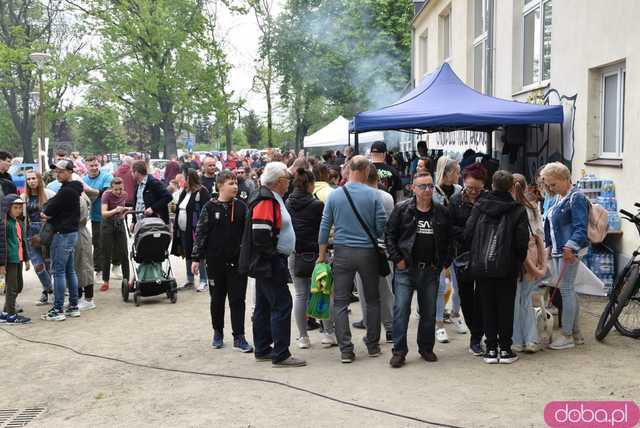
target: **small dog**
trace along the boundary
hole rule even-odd
[[[546,307],[546,297],[549,292],[549,288],[544,292],[546,293],[539,294],[539,306],[534,308],[536,316],[536,322],[538,334],[538,342],[541,346],[545,347],[552,342],[552,334],[554,326],[554,317]]]

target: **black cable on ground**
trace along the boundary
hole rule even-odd
[[[131,366],[154,370],[183,374],[222,378],[249,381],[277,385],[286,388],[316,396],[339,404],[382,414],[415,422],[446,428],[463,428],[459,426],[431,421],[412,416],[367,406],[343,400],[337,398],[283,382],[274,380],[216,373],[203,372],[162,367],[133,362],[113,357],[96,354],[81,352],[69,346],[55,343],[31,339],[20,336],[4,328],[0,327],[1,330],[19,340],[34,344],[45,345],[66,350],[81,356],[105,360],[119,363]]]

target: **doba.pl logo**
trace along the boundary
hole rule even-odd
[[[594,428],[633,428],[640,420],[640,409],[636,403],[632,401],[555,401],[547,404],[544,411],[544,418],[547,425],[554,428],[581,428],[585,427]]]

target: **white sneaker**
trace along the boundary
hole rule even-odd
[[[120,265],[115,266],[114,264],[111,269],[111,277],[117,279],[122,279],[122,269]]]
[[[559,334],[553,341],[549,346],[550,349],[559,350],[574,348],[575,344],[572,336],[566,336],[563,334]]]
[[[448,343],[449,341],[449,339],[446,330],[443,328],[439,328],[441,329],[436,329],[435,335],[438,342],[443,343]]]
[[[324,333],[321,342],[322,346],[326,348],[332,347],[337,345],[337,340],[335,334]]]
[[[102,283],[102,272],[100,271],[96,272],[95,273],[95,282],[98,283]]]
[[[529,353],[535,353],[539,351],[540,349],[539,345],[536,343],[530,342],[526,344],[524,348],[524,352]]]
[[[81,299],[78,303],[78,309],[81,311],[91,310],[96,308],[96,305],[93,300],[89,300]]]
[[[511,346],[511,350],[514,352],[520,353],[524,351],[525,347],[524,349],[523,345],[518,345],[514,344]]]
[[[298,338],[298,347],[301,349],[306,349],[310,348],[311,344],[310,345],[310,340],[308,336],[306,336]]]
[[[457,334],[465,334],[469,331],[468,330],[464,322],[461,317],[451,317],[451,322],[456,330]]]
[[[198,287],[197,287],[196,291],[199,292],[205,291],[207,287],[207,283],[200,282]]]

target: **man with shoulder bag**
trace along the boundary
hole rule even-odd
[[[393,338],[394,342],[393,355],[390,361],[392,367],[397,368],[403,366],[408,351],[407,342],[407,331],[413,294],[413,289],[417,291],[418,304],[420,313],[417,340],[419,354],[428,362],[437,362],[437,357],[433,351],[435,340],[436,312],[436,303],[440,271],[451,264],[449,239],[450,229],[448,214],[446,208],[432,201],[434,185],[432,176],[428,173],[419,173],[414,176],[413,185],[414,197],[398,204],[392,212],[386,227],[386,245],[389,256],[396,266],[394,279],[395,285]]]
[[[377,239],[383,235],[386,218],[382,202],[378,196],[377,191],[366,184],[370,163],[365,156],[354,156],[349,163],[350,171],[348,184],[330,193],[324,208],[319,235],[319,253],[318,262],[326,262],[329,231],[333,225],[335,229],[334,240],[335,253],[333,263],[334,285],[334,312],[336,333],[343,363],[350,363],[356,360],[349,326],[348,307],[355,274],[359,274],[363,281],[364,295],[367,305],[367,333],[364,340],[370,357],[378,357],[381,353],[379,342],[381,329],[380,318],[380,296],[378,286],[380,276],[385,276],[390,272],[384,251],[377,245]]]

